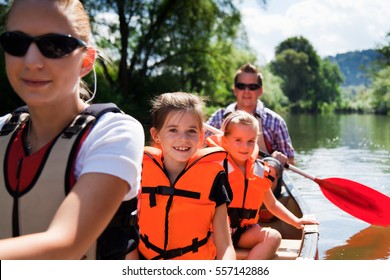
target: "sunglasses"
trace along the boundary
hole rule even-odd
[[[86,43],[79,39],[72,37],[69,35],[53,34],[49,34],[35,37],[29,36],[23,33],[19,32],[5,32],[0,35],[0,43],[3,47],[4,51],[13,56],[22,57],[26,54],[30,45],[34,42],[37,46],[43,56],[54,59],[63,57],[70,54],[76,49],[82,47],[87,47]]]
[[[235,87],[240,90],[245,90],[247,88],[251,91],[257,90],[261,88],[262,87],[258,84],[249,84],[241,83],[237,83],[236,82]]]

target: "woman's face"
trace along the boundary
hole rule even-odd
[[[79,97],[79,85],[80,77],[84,74],[82,69],[84,53],[83,48],[78,48],[68,55],[64,57],[53,59],[45,57],[40,51],[35,43],[31,43],[26,54],[22,57],[18,57],[5,53],[6,69],[8,78],[15,92],[31,107],[38,106],[46,106],[52,104],[64,104],[71,100],[76,101]],[[70,35],[77,38],[71,24],[66,16],[50,1],[27,0],[18,2],[14,7],[9,16],[6,27],[6,31],[16,31],[21,32],[30,36],[39,36],[47,34],[61,34]]]
[[[238,166],[245,166],[246,162],[250,157],[255,149],[255,145],[257,140],[257,131],[251,125],[247,125],[238,123],[231,123],[229,129],[230,133],[227,135],[222,137],[222,142],[223,148],[227,151],[234,161]]]

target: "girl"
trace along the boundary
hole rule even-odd
[[[151,113],[152,125],[150,131],[155,147],[145,147],[142,178],[142,195],[139,220],[140,234],[139,253],[147,259],[235,259],[235,253],[230,239],[227,215],[227,205],[230,201],[227,194],[230,189],[223,167],[220,163],[226,158],[226,152],[216,148],[200,149],[204,139],[203,124],[202,102],[197,96],[186,93],[164,93],[153,100]],[[215,246],[210,238],[210,229],[211,225],[214,233]]]
[[[262,228],[258,223],[260,206],[264,203],[270,212],[284,221],[298,228],[302,228],[306,224],[318,224],[314,219],[298,218],[283,206],[274,196],[271,189],[272,181],[276,176],[277,168],[273,167],[275,159],[271,158],[273,161],[263,163],[258,160],[257,136],[259,131],[258,122],[255,117],[243,111],[237,111],[230,114],[224,121],[222,127],[223,135],[215,135],[206,139],[206,143],[210,146],[221,146],[229,153],[228,162],[225,166],[233,193],[233,198],[228,210],[232,231],[233,246],[250,250],[247,259],[271,259],[275,254],[281,242],[281,236],[279,232],[270,228]]]
[[[26,108],[0,118],[0,153],[1,157],[0,178],[0,259],[69,259],[92,258],[123,258],[130,248],[113,248],[109,236],[121,233],[120,244],[136,244],[137,234],[127,226],[123,228],[119,221],[126,216],[129,204],[134,206],[139,187],[144,139],[142,126],[133,118],[122,113],[115,107],[88,105],[80,95],[82,91],[80,87],[81,78],[88,74],[93,67],[97,50],[90,43],[91,33],[88,16],[79,0],[14,0],[10,6],[5,27],[6,31],[0,35],[0,43],[4,50],[7,76],[15,92],[27,104]],[[109,227],[102,233],[120,206],[123,199],[123,203],[118,216],[112,220]]]

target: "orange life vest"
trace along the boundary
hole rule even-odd
[[[171,184],[163,166],[161,149],[145,147],[141,185],[142,191],[139,215],[140,240],[139,249],[140,253],[147,259],[216,259],[216,247],[209,238],[210,234],[210,229],[215,211],[216,203],[209,198],[215,178],[221,172],[225,172],[222,163],[228,154],[219,148],[212,148],[200,149],[192,158],[173,184]]]
[[[228,164],[225,164],[225,168],[228,175],[228,179],[233,193],[233,199],[228,207],[228,211],[231,227],[234,228],[243,227],[248,225],[257,224],[259,217],[259,211],[264,199],[264,194],[272,186],[272,177],[270,177],[270,171],[267,163],[257,160],[258,150],[257,145],[250,158],[246,163],[246,177],[234,162],[230,155],[228,157]],[[206,144],[209,146],[219,146],[221,142],[221,135],[214,135],[206,138]]]

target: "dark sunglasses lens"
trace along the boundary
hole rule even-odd
[[[237,83],[236,82],[235,87],[240,90],[244,90],[246,86],[244,85],[246,84],[241,83]]]
[[[11,55],[21,57],[25,55],[31,43],[34,41],[37,45],[40,51],[45,57],[50,58],[60,58],[69,54],[77,48],[86,45],[81,41],[72,37],[64,35],[49,35],[38,37],[33,38],[17,32],[6,32],[0,35],[0,42],[4,50]]]
[[[256,84],[247,84],[241,83],[237,83],[236,82],[235,87],[240,90],[245,90],[245,88],[247,88],[252,91],[256,90],[260,88],[260,85]]]
[[[39,48],[43,55],[49,58],[59,58],[67,55],[74,51],[74,50],[80,46],[80,44],[78,40],[74,38],[66,36],[60,35],[48,35],[39,39],[37,43]]]
[[[28,49],[28,48],[32,41],[29,37],[24,36],[21,34],[9,32],[7,32],[2,34],[0,38],[0,42],[5,52],[9,53],[11,55],[21,57],[25,55]]]
[[[257,84],[249,84],[248,86],[249,90],[253,91],[256,90],[257,90],[261,87]]]

